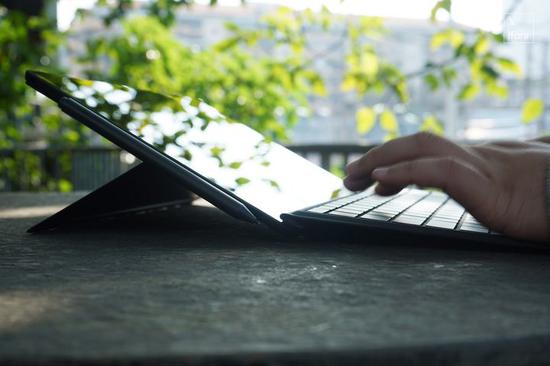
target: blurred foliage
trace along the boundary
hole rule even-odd
[[[260,19],[259,26],[252,29],[240,27],[230,22],[226,26],[230,36],[215,45],[197,49],[178,40],[172,31],[179,8],[193,6],[193,0],[160,0],[142,3],[134,0],[98,0],[97,5],[107,10],[100,13],[105,27],[117,27],[115,32],[98,33],[88,42],[85,54],[78,60],[87,77],[127,84],[140,88],[199,97],[218,109],[230,119],[246,123],[274,140],[289,141],[291,128],[308,112],[310,96],[328,97],[325,82],[314,66],[316,61],[327,57],[343,44],[347,45],[341,90],[354,94],[361,105],[356,113],[357,133],[364,137],[378,127],[385,131],[387,140],[401,135],[400,114],[410,101],[409,84],[418,77],[434,93],[444,88],[451,90],[458,101],[469,102],[482,95],[508,99],[507,79],[522,77],[522,71],[515,61],[498,55],[498,48],[504,41],[504,35],[452,26],[440,28],[431,39],[430,48],[433,55],[448,55],[443,61],[429,62],[416,72],[405,73],[393,63],[380,55],[376,45],[390,33],[381,18],[364,16],[348,17],[333,15],[326,8],[317,13],[310,10],[299,12],[282,7]],[[24,84],[24,70],[45,68],[49,71],[64,72],[58,66],[58,51],[69,33],[59,32],[44,10],[39,17],[15,10],[0,0],[0,149],[16,149],[15,153],[4,153],[0,161],[0,179],[16,182],[12,189],[69,189],[70,156],[63,156],[54,162],[56,176],[48,176],[34,154],[26,153],[21,149],[43,145],[62,148],[87,145],[93,135],[82,126],[62,116],[56,108],[43,99],[37,99],[34,92]],[[544,102],[538,99],[528,99],[523,106],[522,121],[527,124],[539,119],[544,110]],[[320,50],[307,35],[309,28],[342,35],[336,42]],[[435,113],[421,116],[420,130],[444,134],[444,124]],[[439,0],[429,15],[434,24],[439,13],[451,13],[452,0]],[[88,11],[80,10],[80,17],[91,17]],[[135,16],[135,7],[140,7],[140,16]],[[378,98],[379,102],[373,105],[372,98]]]
[[[543,113],[545,108],[544,103],[541,99],[531,98],[526,101],[523,105],[522,112],[522,123],[530,123],[535,120],[539,118]]]
[[[153,17],[166,26],[170,26],[173,25],[176,19],[176,12],[179,7],[184,6],[190,6],[194,4],[194,0],[156,0],[145,3],[145,13]],[[107,8],[109,10],[103,18],[103,22],[107,26],[126,16],[129,10],[130,12],[135,4],[135,0],[118,0],[114,1],[106,0],[98,0],[96,6]],[[217,0],[208,0],[210,5],[217,5]]]
[[[0,191],[9,181],[11,190],[36,190],[40,189],[57,190],[71,190],[70,184],[66,178],[71,170],[65,154],[57,156],[57,177],[45,174],[41,161],[48,165],[53,160],[49,157],[40,158],[35,154],[22,148],[32,147],[32,141],[38,132],[42,138],[54,144],[64,142],[79,142],[82,132],[86,129],[82,126],[69,126],[60,119],[57,111],[53,114],[48,114],[48,103],[41,106],[32,103],[35,99],[35,93],[25,84],[24,73],[26,69],[45,67],[52,70],[56,70],[55,56],[58,48],[63,42],[63,37],[57,30],[56,24],[44,16],[29,15],[19,11],[9,11],[0,5]],[[43,113],[38,117],[40,106]]]
[[[23,76],[25,70],[38,65],[49,65],[52,61],[47,55],[54,55],[61,38],[53,31],[55,27],[42,17],[28,16],[16,11],[9,12],[5,11],[0,16],[0,133],[0,148],[13,147],[14,143],[23,139],[23,126],[33,123],[33,111],[32,104],[28,102],[33,94],[25,84]]]
[[[196,51],[176,40],[167,27],[153,17],[134,17],[123,22],[123,33],[110,39],[99,38],[91,40],[88,45],[88,54],[81,60],[87,67],[87,76],[134,86],[138,88],[160,90],[164,92],[202,98],[233,120],[242,121],[273,138],[283,141],[288,140],[288,132],[298,121],[298,109],[307,107],[307,97],[314,93],[323,93],[316,86],[321,77],[314,71],[298,67],[300,61],[296,54],[280,59],[255,54],[232,39],[243,35],[243,31],[234,25],[228,25],[232,38],[202,50]],[[95,61],[108,56],[110,66],[107,74]],[[248,33],[245,44],[252,46],[257,39]]]

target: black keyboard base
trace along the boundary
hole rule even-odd
[[[444,229],[440,228],[364,219],[360,220],[350,217],[322,214],[305,211],[298,211],[281,216],[284,221],[299,227],[304,236],[320,239],[355,241],[363,244],[382,243],[392,243],[408,245],[427,245],[431,247],[436,246],[442,248],[478,249],[497,250],[507,249],[534,250],[540,251],[550,254],[550,245],[540,242],[522,241],[501,235],[485,234]]]

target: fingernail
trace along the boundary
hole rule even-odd
[[[372,172],[372,176],[374,179],[378,179],[382,178],[387,174],[388,170],[388,168],[381,167],[383,168],[377,168]]]

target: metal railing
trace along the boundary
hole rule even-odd
[[[88,147],[64,149],[54,148],[50,149],[0,150],[0,159],[6,161],[10,158],[19,166],[0,164],[0,191],[12,191],[33,189],[44,190],[52,189],[47,182],[62,179],[70,182],[73,190],[92,190],[106,183],[129,169],[137,162],[127,153],[115,147]],[[348,162],[369,150],[373,146],[357,145],[335,145],[311,144],[309,145],[292,145],[286,146],[294,152],[327,170],[342,171]],[[30,186],[21,182],[31,179],[39,179]],[[24,158],[31,162],[27,167]]]
[[[62,179],[71,183],[73,190],[91,190],[105,183],[129,169],[131,164],[126,163],[124,158],[126,153],[117,148],[107,147],[87,147],[83,148],[60,148],[6,149],[0,150],[0,191],[41,190],[55,190],[51,183]]]

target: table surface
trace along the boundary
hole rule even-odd
[[[81,196],[77,194],[19,194],[0,194],[0,363],[54,364],[65,362],[156,364],[176,362],[194,364],[364,364],[368,362],[391,364],[548,364],[550,356],[550,255],[543,252],[448,247],[446,243],[410,244],[406,238],[389,240],[345,242],[290,239],[278,235],[263,226],[239,222],[211,207],[190,207],[141,215],[81,228],[36,235],[24,233],[28,227]]]

